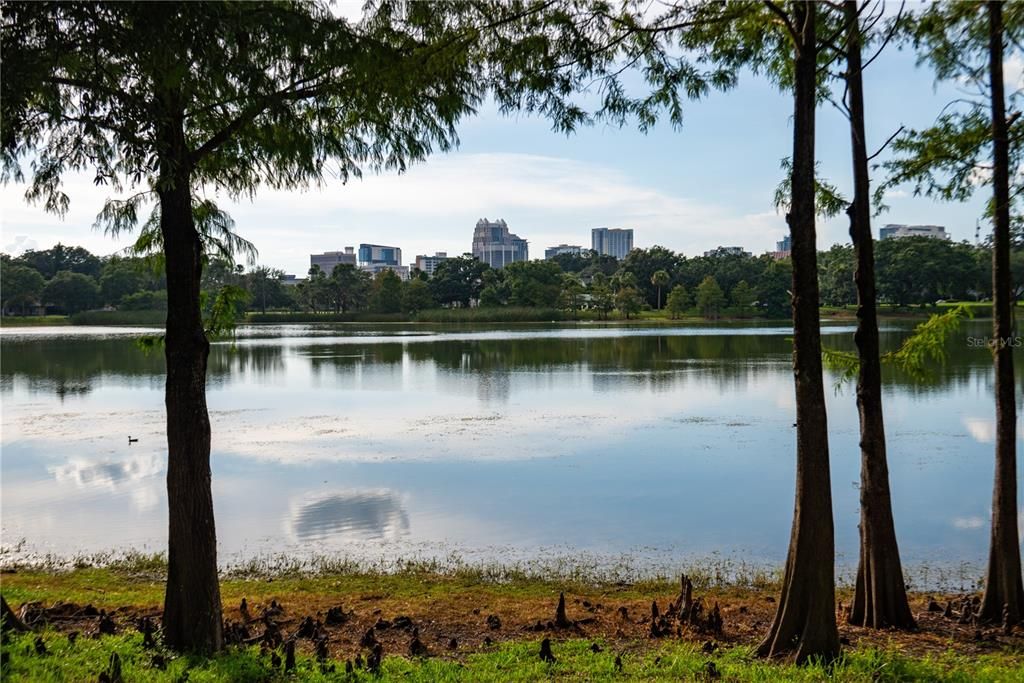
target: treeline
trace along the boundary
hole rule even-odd
[[[604,319],[615,313],[628,319],[645,310],[665,310],[669,316],[789,317],[790,260],[719,252],[710,256],[687,257],[660,246],[634,250],[621,260],[591,252],[560,255],[551,260],[519,262],[499,270],[466,255],[442,261],[432,277],[416,270],[407,282],[389,270],[372,275],[350,265],[339,265],[329,274],[314,266],[306,280],[292,287],[283,283],[284,271],[266,266],[249,268],[220,259],[211,259],[204,268],[203,287],[208,301],[219,288],[230,285],[242,291],[237,304],[240,310],[348,314],[414,315],[427,310],[478,307],[486,308],[562,310],[570,317],[585,309]],[[166,280],[159,263],[145,257],[97,256],[83,248],[57,245],[50,249],[28,251],[18,257],[2,256],[2,292],[4,313],[24,314],[45,312],[71,314],[105,307],[125,311],[164,311],[167,303]],[[988,247],[919,237],[878,241],[876,259],[879,302],[899,306],[932,304],[940,300],[979,300],[991,297],[991,253]],[[836,245],[819,254],[821,304],[842,307],[856,302],[853,246]],[[1015,283],[1024,283],[1024,249],[1014,249],[1011,261]],[[1015,297],[1024,293],[1024,287],[1017,285]]]

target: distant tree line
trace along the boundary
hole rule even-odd
[[[602,319],[616,312],[627,319],[644,310],[665,310],[669,316],[700,315],[707,318],[753,316],[788,317],[792,274],[789,259],[721,253],[690,258],[660,246],[633,250],[622,260],[588,251],[578,254],[561,254],[550,260],[518,262],[499,270],[466,255],[442,261],[432,277],[415,269],[407,282],[390,270],[373,275],[345,263],[328,273],[315,266],[305,280],[294,286],[284,284],[284,270],[262,265],[248,269],[227,259],[211,258],[203,274],[202,290],[208,295],[227,284],[245,291],[240,308],[252,311],[306,311],[316,313],[354,313],[411,314],[435,308],[486,307],[518,307],[593,311]],[[2,255],[2,294],[5,313],[25,314],[41,310],[65,315],[106,306],[120,310],[167,310],[166,280],[159,261],[137,256],[97,256],[82,248],[59,244],[48,250],[30,250],[17,257]],[[991,297],[991,253],[989,247],[918,237],[878,241],[875,253],[879,301],[897,306],[928,305],[940,300],[979,300]],[[819,254],[821,304],[831,307],[856,304],[853,245],[835,245]],[[1024,283],[1024,249],[1014,249],[1011,259],[1015,283]],[[1024,292],[1024,286],[1017,284],[1014,293],[1018,299]]]

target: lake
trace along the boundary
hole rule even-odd
[[[326,325],[244,326],[235,342],[212,346],[207,396],[213,425],[212,466],[221,560],[225,565],[256,558],[334,556],[362,559],[457,556],[467,561],[625,563],[639,571],[661,571],[703,558],[775,567],[785,560],[793,506],[795,439],[790,329],[780,325],[581,326],[458,327]],[[166,529],[163,355],[142,353],[133,340],[145,330],[106,328],[5,328],[0,333],[0,399],[2,403],[2,560],[6,562],[49,554],[65,557],[111,551],[163,551]],[[980,576],[987,549],[994,444],[993,376],[989,352],[972,341],[989,333],[989,322],[971,321],[948,345],[948,361],[923,382],[887,370],[884,397],[895,518],[904,563],[934,581],[972,581]],[[859,455],[853,387],[829,375],[827,392],[838,562],[847,575],[857,557]],[[851,323],[824,327],[825,347],[853,350]],[[883,331],[883,347],[892,349],[911,329],[908,323],[889,323]]]

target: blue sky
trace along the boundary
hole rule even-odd
[[[406,264],[421,253],[469,251],[474,223],[480,218],[505,218],[512,230],[530,241],[530,256],[540,259],[546,246],[565,242],[589,247],[591,227],[633,227],[638,248],[659,244],[691,256],[720,245],[738,245],[756,253],[768,250],[787,232],[783,218],[772,206],[772,194],[782,175],[778,164],[791,148],[791,99],[762,79],[746,75],[735,90],[689,104],[681,130],[662,123],[645,135],[634,129],[597,125],[568,136],[553,133],[545,120],[526,116],[504,117],[488,106],[459,126],[461,146],[452,153],[434,156],[401,175],[368,176],[345,185],[329,179],[320,190],[283,192],[261,191],[254,200],[235,204],[220,199],[235,218],[239,232],[256,243],[263,262],[302,275],[309,267],[308,254],[371,242],[401,247]],[[950,84],[936,86],[929,68],[916,68],[914,54],[891,49],[868,68],[865,85],[869,147],[877,147],[900,126],[928,126],[947,102],[963,94]],[[109,189],[93,187],[87,176],[67,178],[72,210],[62,220],[23,202],[24,186],[10,185],[0,189],[3,212],[0,246],[6,252],[48,247],[61,240],[105,255],[126,246],[91,229]],[[913,196],[907,187],[888,196],[889,211],[876,220],[875,229],[886,222],[944,224],[955,240],[972,240],[985,197],[983,193],[967,204],[949,204]],[[849,134],[846,120],[828,104],[819,109],[817,147],[821,174],[850,194]],[[819,225],[819,247],[848,242],[845,216]],[[1016,55],[1007,62],[1007,82],[1019,89],[1023,62]]]

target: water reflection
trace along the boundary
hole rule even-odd
[[[303,541],[321,541],[332,537],[357,540],[398,539],[409,532],[409,519],[398,495],[388,490],[360,490],[339,492],[301,501],[294,506],[290,521],[290,530],[294,536]]]
[[[209,378],[217,523],[224,555],[251,552],[373,552],[385,545],[449,544],[466,549],[503,543],[522,558],[544,546],[612,554],[657,547],[684,556],[730,551],[774,563],[783,561],[791,520],[795,443],[790,331],[779,326],[647,328],[526,328],[448,333],[422,327],[410,331],[352,326],[263,326],[243,329],[237,344],[215,344],[210,351]],[[161,550],[167,529],[162,475],[166,454],[163,354],[145,354],[126,336],[53,334],[0,335],[0,373],[3,533],[60,552],[95,551],[126,543]],[[922,383],[885,368],[885,402],[895,517],[907,562],[980,562],[985,553],[992,470],[992,364],[988,350],[966,344],[966,335],[983,335],[988,323],[971,322],[947,347],[947,361]],[[852,386],[827,392],[839,563],[856,558],[859,466],[857,418]],[[830,348],[853,350],[852,327],[831,327],[823,342]],[[883,331],[883,348],[893,348],[910,332],[910,324]]]

